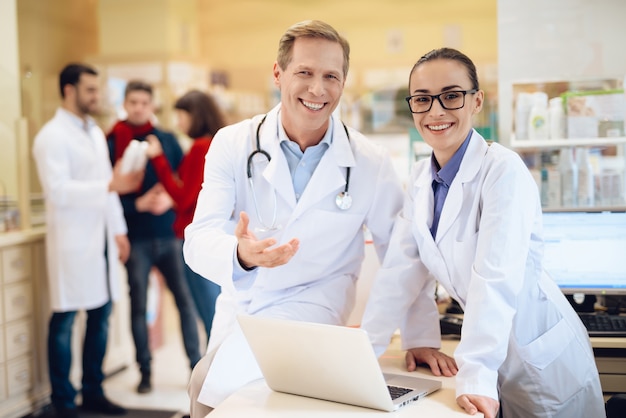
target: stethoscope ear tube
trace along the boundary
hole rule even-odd
[[[247,175],[248,179],[252,179],[252,170],[251,168],[252,164],[252,160],[255,155],[260,154],[264,155],[267,158],[268,162],[271,160],[271,156],[265,151],[261,149],[260,144],[260,129],[265,121],[267,114],[265,114],[259,123],[256,130],[256,149],[248,156],[247,163]]]
[[[270,154],[261,148],[260,143],[260,130],[267,116],[266,114],[259,123],[256,129],[256,149],[251,152],[247,159],[247,169],[246,167],[247,174],[252,190],[257,215],[259,215],[258,205],[252,179],[252,168],[253,158],[258,154],[265,156],[269,162],[271,158]],[[349,193],[350,177],[351,169],[348,165],[346,168],[346,182],[344,190],[337,195],[335,202],[337,206],[340,210],[346,210],[350,208],[352,204],[352,198]],[[345,124],[342,123],[348,140],[350,140],[349,132]],[[276,207],[275,205],[274,214],[274,221],[275,223]]]
[[[352,198],[348,191],[349,189],[351,169],[348,165],[346,168],[346,182],[345,186],[344,191],[338,194],[336,198],[336,203],[337,207],[341,210],[348,210],[352,205]],[[348,140],[350,139],[349,133],[346,125],[342,123]]]
[[[247,175],[248,179],[252,179],[252,161],[254,157],[258,154],[264,155],[267,158],[268,162],[271,160],[269,153],[261,149],[258,149],[254,151],[248,156],[247,163]]]

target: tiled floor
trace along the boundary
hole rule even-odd
[[[180,335],[168,335],[164,345],[153,351],[153,373],[152,380],[153,392],[146,394],[140,394],[135,391],[140,379],[140,374],[136,366],[132,364],[124,370],[106,379],[104,386],[105,392],[112,401],[129,408],[163,409],[181,411],[181,413],[188,413],[189,407],[189,401],[186,390],[187,384],[190,374],[187,358],[184,352]]]

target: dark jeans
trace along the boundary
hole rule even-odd
[[[185,265],[185,273],[188,285],[195,303],[196,308],[205,328],[208,343],[210,336],[212,324],[215,313],[216,300],[221,291],[221,287],[215,283],[194,272],[186,263]]]
[[[53,312],[49,323],[48,346],[48,365],[51,388],[51,402],[57,408],[75,408],[75,397],[77,392],[70,381],[70,371],[72,360],[71,345],[73,324],[77,311]],[[97,398],[103,396],[102,384],[104,377],[102,370],[102,364],[106,350],[108,335],[108,321],[113,305],[110,301],[101,307],[87,311],[87,318],[86,329],[83,346],[82,363],[82,392],[83,398]]]
[[[126,265],[130,290],[131,310],[131,327],[136,350],[136,359],[142,373],[151,373],[151,357],[146,314],[147,310],[147,291],[150,270],[153,266],[157,267],[163,276],[167,285],[174,297],[179,313],[184,346],[192,368],[200,360],[199,338],[194,303],[185,277],[181,243],[174,237],[131,242],[131,252]]]

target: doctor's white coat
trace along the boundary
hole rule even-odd
[[[233,348],[229,357],[223,347],[237,346],[232,339],[243,340],[234,319],[237,313],[267,315],[334,324],[345,324],[355,302],[355,286],[364,256],[364,225],[371,233],[378,256],[382,259],[387,248],[395,217],[402,205],[402,188],[386,149],[372,143],[359,133],[350,129],[348,139],[341,120],[332,117],[332,143],[323,156],[300,199],[296,201],[292,181],[287,162],[278,140],[279,106],[269,112],[260,130],[260,145],[271,157],[270,161],[260,156],[254,158],[251,168],[260,217],[266,225],[271,223],[275,212],[279,230],[262,233],[247,172],[247,158],[256,147],[256,132],[262,116],[221,129],[215,136],[206,158],[204,180],[193,221],[185,230],[184,259],[193,270],[221,286],[208,352],[220,347],[211,366],[200,401],[213,407],[239,385],[257,377],[248,370],[234,370],[234,365],[245,363]],[[281,244],[295,237],[300,240],[300,249],[287,264],[272,269],[260,268],[245,273],[235,261],[237,241],[233,233],[241,211],[247,212],[250,218],[250,228],[260,239],[272,236]],[[350,167],[349,192],[353,199],[352,207],[340,211],[334,199],[346,186],[346,167]],[[229,388],[225,380],[240,372],[242,377]]]
[[[429,230],[433,217],[433,196],[430,158],[419,162],[413,168],[403,209],[396,223],[387,256],[372,286],[362,325],[368,332],[378,354],[383,352],[396,328],[400,326],[404,349],[416,347],[440,347],[438,316],[432,300],[436,280],[458,301],[465,311],[461,340],[455,353],[459,371],[456,377],[456,394],[477,394],[502,400],[503,417],[603,417],[604,408],[597,370],[586,330],[558,287],[542,270],[543,251],[540,202],[536,184],[518,155],[496,143],[490,145],[474,130],[458,172],[450,187],[441,215],[435,240]],[[437,324],[434,329],[427,321]]]
[[[80,125],[81,119],[60,107],[52,119],[44,125],[35,138],[33,152],[45,198],[46,210],[46,233],[47,266],[51,307],[53,311],[60,312],[97,308],[105,304],[109,299],[116,300],[120,295],[118,251],[114,236],[126,234],[127,229],[118,195],[108,191],[112,170],[106,141],[103,132],[92,120],[86,132]],[[108,258],[105,258],[105,241]]]

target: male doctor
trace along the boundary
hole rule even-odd
[[[113,301],[119,297],[118,258],[125,261],[130,249],[126,234],[127,229],[117,192],[124,193],[137,189],[143,177],[141,173],[120,174],[118,167],[112,171],[104,134],[89,115],[97,110],[98,102],[98,82],[96,70],[81,64],[69,64],[60,73],[60,89],[62,105],[36,136],[33,151],[46,203],[46,242],[49,291],[52,313],[49,325],[48,344],[48,363],[51,388],[51,400],[57,417],[70,418],[78,416],[75,403],[76,390],[70,381],[72,327],[77,310],[87,310],[87,323],[83,346],[82,409],[110,415],[121,415],[127,413],[125,409],[109,401],[104,395],[102,385],[103,377],[102,364],[106,349],[108,333],[108,320]]]
[[[339,104],[349,66],[349,44],[330,25],[319,21],[304,21],[291,26],[280,40],[277,60],[273,69],[274,84],[280,89],[281,103],[268,113],[224,128],[216,134],[206,158],[203,187],[200,193],[193,222],[186,228],[184,251],[186,261],[193,270],[222,286],[207,354],[194,370],[189,387],[192,417],[203,417],[229,395],[248,382],[263,377],[236,322],[236,314],[241,313],[339,325],[345,325],[355,301],[355,288],[364,256],[364,225],[371,233],[379,259],[385,255],[394,219],[401,207],[402,189],[387,152],[368,141],[362,134],[345,126],[333,112]]]

